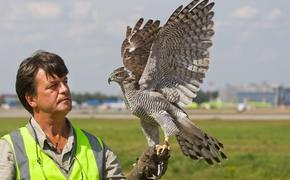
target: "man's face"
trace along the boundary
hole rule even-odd
[[[57,114],[66,115],[72,108],[71,96],[68,84],[67,83],[67,76],[60,77],[54,76],[49,76],[43,69],[39,69],[38,73],[36,74],[35,81],[35,90],[36,94],[33,98],[35,103],[34,103],[32,107],[33,108],[35,112],[44,113],[54,114],[57,115]],[[35,104],[35,107],[33,107],[34,105]]]

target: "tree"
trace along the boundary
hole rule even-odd
[[[193,102],[195,102],[199,104],[203,103],[204,102],[209,102],[209,101],[217,99],[218,95],[219,95],[218,91],[209,91],[203,92],[205,91],[200,90],[197,94],[196,98],[193,99]]]
[[[4,104],[4,97],[2,96],[0,96],[0,105],[3,104]]]
[[[209,100],[208,94],[204,92],[201,90],[197,93],[197,96],[192,100],[195,102],[199,104],[203,103],[204,102],[208,102]]]

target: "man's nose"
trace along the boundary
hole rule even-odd
[[[68,92],[69,91],[69,87],[68,84],[67,84],[63,82],[61,82],[60,85],[60,92]]]

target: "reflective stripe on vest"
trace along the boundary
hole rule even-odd
[[[16,178],[23,180],[34,180],[51,179],[62,180],[66,179],[65,175],[62,172],[51,158],[42,151],[40,147],[36,148],[36,141],[25,126],[9,134],[4,136],[11,146],[13,150],[16,163]],[[103,177],[104,150],[102,141],[94,136],[80,129],[75,128],[75,139],[77,146],[74,157],[74,161],[67,179],[102,179]]]

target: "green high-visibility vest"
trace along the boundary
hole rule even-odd
[[[43,152],[33,136],[30,133],[26,127],[23,127],[5,136],[2,138],[6,139],[11,146],[14,153],[14,157],[16,161],[16,179],[27,180],[63,180],[67,179],[72,180],[86,179],[93,180],[97,180],[102,179],[103,175],[104,151],[103,144],[101,140],[90,134],[78,128],[74,128],[76,144],[76,149],[75,154],[73,158],[73,164],[70,170],[68,177],[65,176],[54,161],[47,155]]]

